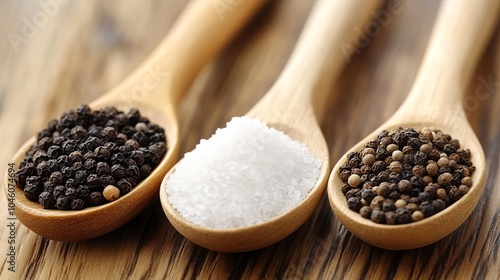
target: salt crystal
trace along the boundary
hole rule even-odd
[[[269,127],[263,122],[245,117],[235,117],[222,129],[218,129],[210,139],[201,141],[192,152],[186,153],[184,159],[179,162],[167,181],[167,191],[169,201],[182,217],[196,225],[213,228],[238,228],[261,223],[280,215],[296,205],[306,197],[316,182],[320,172],[321,161],[315,158],[305,145],[293,140],[288,135]]]

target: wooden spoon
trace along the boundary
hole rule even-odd
[[[240,1],[236,4],[220,3],[202,0],[196,0],[189,4],[167,36],[144,63],[124,81],[108,93],[90,104],[92,109],[113,106],[126,111],[130,108],[138,108],[143,116],[165,128],[168,148],[168,152],[154,171],[128,194],[111,203],[78,211],[67,211],[44,209],[37,203],[26,199],[21,188],[15,187],[15,214],[22,223],[37,234],[54,240],[65,241],[77,241],[93,238],[109,232],[128,222],[144,209],[158,194],[161,179],[177,160],[179,147],[178,122],[176,108],[181,98],[205,63],[222,49],[265,1],[261,0],[252,0]],[[32,138],[16,153],[12,161],[18,166],[29,147],[35,143],[35,138]],[[5,189],[8,192],[8,182]]]
[[[342,182],[339,176],[339,167],[346,163],[346,155],[334,167],[328,183],[328,192],[330,204],[336,216],[348,230],[358,237],[369,243],[382,248],[398,250],[421,247],[441,239],[456,229],[473,211],[483,191],[486,173],[484,152],[467,119],[461,101],[464,93],[467,89],[476,64],[493,29],[500,2],[495,0],[481,0],[479,1],[443,1],[425,56],[413,87],[408,97],[396,113],[376,130],[352,148],[349,152],[360,150],[367,141],[375,139],[382,130],[390,130],[397,127],[428,128],[439,129],[459,140],[462,148],[469,148],[472,156],[471,160],[477,169],[472,177],[473,185],[468,193],[452,205],[441,212],[421,221],[403,225],[390,225],[378,224],[362,217],[348,208],[345,197],[341,191]]]
[[[246,116],[262,120],[270,126],[285,133],[295,140],[304,143],[322,163],[320,174],[316,184],[305,199],[287,212],[272,219],[255,225],[240,228],[216,229],[198,226],[184,219],[170,204],[166,190],[168,177],[175,171],[175,167],[167,174],[160,189],[160,197],[163,208],[172,225],[182,234],[195,243],[209,249],[228,252],[246,251],[261,248],[277,242],[290,234],[305,222],[316,209],[324,193],[329,169],[329,155],[327,146],[316,119],[315,110],[321,110],[320,106],[314,106],[325,102],[328,79],[333,79],[347,60],[349,54],[343,53],[339,46],[343,43],[351,45],[356,37],[353,31],[355,27],[362,24],[381,1],[347,1],[321,0],[315,5],[290,59],[281,75],[267,94]]]

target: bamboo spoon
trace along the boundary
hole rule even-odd
[[[460,141],[461,147],[470,149],[473,163],[477,168],[472,178],[473,184],[469,192],[458,201],[438,214],[417,222],[404,225],[388,225],[378,224],[362,217],[348,208],[345,197],[341,191],[342,182],[339,177],[339,167],[346,162],[345,155],[335,166],[329,179],[328,189],[329,201],[336,216],[349,231],[365,241],[379,247],[397,250],[417,248],[434,242],[444,237],[456,229],[470,215],[477,203],[484,188],[486,171],[484,154],[481,145],[469,124],[463,109],[461,99],[468,86],[476,64],[493,29],[500,2],[495,0],[471,1],[443,1],[425,56],[413,87],[408,97],[396,113],[376,130],[352,148],[349,152],[362,149],[364,143],[375,138],[381,131],[399,127],[406,127],[439,129]]]
[[[322,88],[328,83],[324,78],[333,79],[347,59],[339,46],[343,43],[352,43],[356,38],[352,31],[357,25],[361,25],[381,1],[347,1],[321,0],[315,5],[290,59],[280,77],[266,95],[246,116],[262,120],[270,126],[285,133],[295,140],[306,144],[313,154],[322,161],[321,171],[316,184],[306,198],[293,208],[279,216],[259,224],[241,228],[221,229],[208,228],[196,225],[184,219],[170,204],[166,190],[168,177],[175,171],[175,167],[165,176],[160,189],[160,197],[163,208],[172,225],[182,234],[194,243],[213,250],[229,252],[246,251],[261,248],[274,243],[289,235],[306,221],[314,211],[323,196],[329,171],[329,155],[327,146],[316,119],[315,110],[321,110],[320,106],[312,106],[323,103],[327,95]]]
[[[16,204],[15,213],[17,217],[23,224],[36,233],[50,239],[62,241],[77,241],[93,238],[109,232],[126,223],[143,210],[158,194],[161,179],[177,160],[179,146],[178,123],[176,110],[180,99],[205,63],[222,49],[265,1],[261,0],[245,0],[233,5],[202,0],[196,0],[189,4],[167,36],[144,63],[124,81],[108,93],[90,104],[90,108],[102,108],[108,106],[114,106],[126,111],[133,107],[138,108],[143,116],[165,128],[168,148],[168,152],[154,171],[128,194],[111,203],[78,211],[44,210],[38,203],[27,200],[19,186],[15,191]],[[34,144],[36,138],[32,138],[20,148],[12,160],[18,166],[30,146]],[[4,191],[8,192],[8,180]]]

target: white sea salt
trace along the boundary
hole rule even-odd
[[[218,129],[210,139],[201,141],[192,152],[186,153],[169,178],[166,187],[170,204],[187,220],[198,225],[213,228],[235,228],[248,226],[260,223],[280,215],[303,200],[315,184],[320,173],[321,161],[315,158],[305,145],[293,140],[288,135],[269,127],[263,122],[245,117],[235,117],[228,123],[226,128]]]

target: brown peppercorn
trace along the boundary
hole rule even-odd
[[[449,162],[449,161],[447,157],[447,156],[445,157],[441,157],[437,162],[437,164],[440,168],[444,166],[448,166]]]
[[[452,160],[456,162],[459,162],[460,158],[458,154],[454,153],[452,154],[448,157],[450,161],[451,160]]]
[[[444,173],[439,176],[437,181],[440,186],[447,186],[451,183],[452,177],[453,176],[449,173]]]
[[[400,192],[405,193],[409,193],[412,189],[412,185],[410,181],[408,180],[401,180],[398,184],[398,188]]]
[[[397,150],[392,153],[392,158],[396,161],[401,161],[399,160],[403,159],[403,153],[399,150]]]
[[[424,218],[424,214],[420,211],[417,210],[412,213],[411,217],[414,222],[420,221]]]
[[[103,193],[104,198],[109,201],[113,201],[119,198],[120,196],[120,190],[116,187],[112,185],[109,185],[104,188]]]
[[[442,188],[438,188],[436,191],[436,196],[437,198],[442,200],[444,201],[446,197],[446,190]]]
[[[404,146],[402,150],[401,150],[403,154],[408,154],[413,153],[413,148],[410,146]]]
[[[370,207],[374,209],[382,206],[382,204],[385,199],[384,197],[380,196],[375,196],[377,197],[373,198],[370,204]]]
[[[348,180],[348,184],[352,187],[356,187],[361,183],[361,179],[359,175],[355,174],[351,174],[353,175],[349,176]],[[450,180],[451,182],[451,179]]]
[[[399,149],[398,145],[394,144],[389,144],[386,149],[388,153],[389,152],[391,154],[395,151]]]
[[[390,163],[389,168],[390,171],[396,173],[402,173],[403,169],[402,165],[400,161],[394,161]]]
[[[412,212],[419,210],[419,206],[415,203],[409,203],[404,207],[407,209]]]
[[[389,146],[389,145],[394,143],[394,140],[390,137],[383,137],[380,141],[381,144],[385,147]]]
[[[360,155],[363,159],[367,154],[375,155],[376,152],[375,149],[371,148],[365,148],[361,151]]]
[[[405,207],[407,205],[406,201],[402,199],[398,199],[395,203],[395,206],[398,208]]]
[[[431,130],[432,129],[427,128],[423,128],[421,131],[421,133],[422,133],[424,137],[428,138],[429,140],[433,140],[433,134]]]
[[[363,156],[363,160],[362,158],[363,165],[364,164],[368,166],[372,166],[373,164],[376,160],[375,156],[372,154],[366,154],[367,155]]]
[[[476,169],[474,167],[472,170],[472,171],[468,168],[464,166],[463,167],[463,173],[462,175],[466,177],[469,177],[471,173]]]
[[[461,184],[467,186],[467,187],[471,187],[472,186],[472,182],[471,178],[467,176],[467,177],[462,178],[461,180]]]
[[[433,182],[433,178],[427,175],[425,175],[422,179],[422,180],[426,185]]]
[[[419,149],[419,151],[427,155],[429,155],[432,150],[432,144],[428,143],[429,144],[423,144]]]
[[[462,196],[468,193],[469,189],[470,188],[465,185],[460,185],[458,189],[459,194]]]
[[[412,174],[417,176],[424,177],[426,174],[426,168],[422,165],[415,165],[412,169]]]
[[[426,169],[427,174],[430,176],[436,176],[438,173],[439,169],[438,165],[434,162],[430,162],[432,163],[427,164]]]
[[[390,193],[389,184],[390,183],[385,182],[383,182],[378,186],[377,191],[377,195],[384,197],[388,197],[386,196]]]

